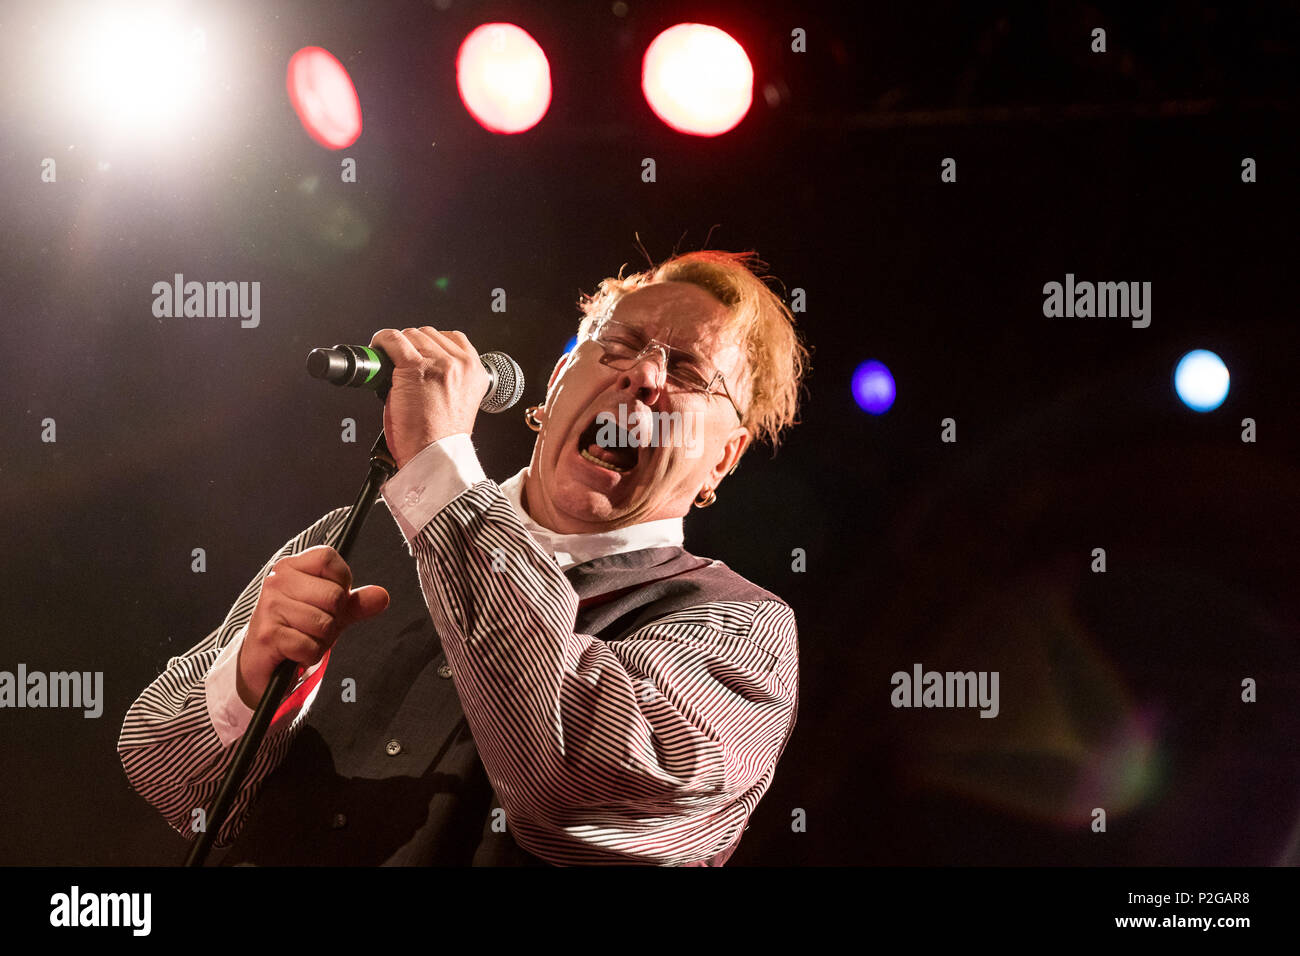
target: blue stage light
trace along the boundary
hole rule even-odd
[[[1198,349],[1187,353],[1180,359],[1174,373],[1174,384],[1177,395],[1187,406],[1198,412],[1207,412],[1218,408],[1226,398],[1229,387],[1229,373],[1222,359],[1212,351]]]
[[[888,368],[880,361],[870,360],[859,365],[853,374],[851,386],[854,399],[861,409],[871,414],[882,414],[891,408],[896,396],[896,387],[894,379]]]

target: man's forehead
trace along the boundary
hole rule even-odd
[[[620,298],[611,311],[611,317],[639,329],[650,336],[684,348],[705,348],[724,347],[732,337],[726,334],[729,316],[725,306],[703,289],[687,283],[667,282],[653,284],[631,292]]]

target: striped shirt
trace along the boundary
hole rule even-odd
[[[467,435],[429,445],[383,486],[383,496],[409,545],[434,626],[439,633],[475,743],[517,843],[546,861],[558,864],[636,863],[677,866],[702,860],[735,843],[770,781],[797,714],[797,636],[792,610],[780,601],[716,602],[675,611],[612,643],[573,631],[579,600],[561,565],[648,546],[646,537],[680,541],[680,518],[600,535],[555,535],[531,521],[518,503],[523,473],[500,487],[483,476]],[[189,833],[193,808],[208,804],[233,749],[229,744],[248,709],[204,688],[221,655],[228,670],[266,574],[276,559],[337,538],[348,509],[338,509],[286,544],[242,594],[223,626],[185,655],[174,659],[129,711],[118,746],[131,783],[182,832]],[[261,782],[281,759],[312,702],[311,695],[274,722],[218,843],[231,841]],[[218,731],[223,706],[232,725]]]

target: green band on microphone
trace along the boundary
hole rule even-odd
[[[368,384],[375,376],[379,372],[381,360],[378,354],[370,347],[362,346],[361,349],[367,354],[374,364],[365,381]]]

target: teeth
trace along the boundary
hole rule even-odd
[[[584,449],[580,449],[580,453],[583,458],[603,468],[620,473],[625,473],[631,470],[630,468],[622,468],[597,458],[593,456]]]

